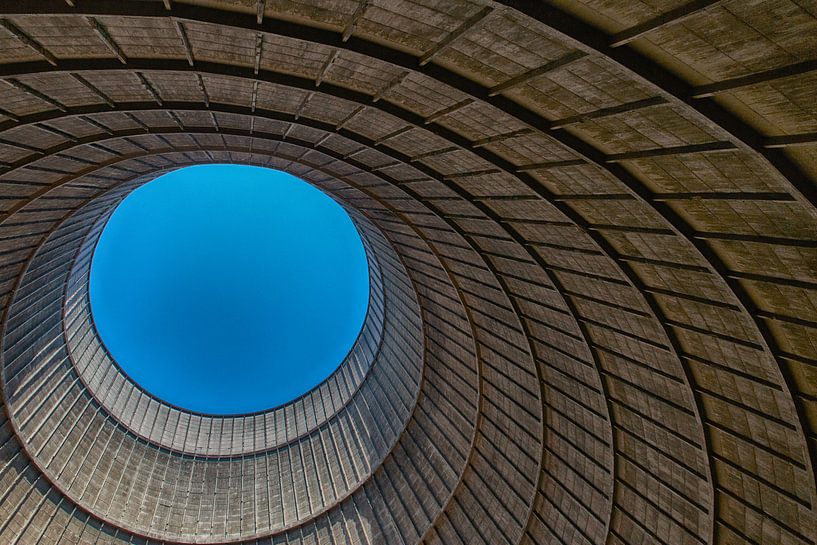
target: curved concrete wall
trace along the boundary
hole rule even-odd
[[[417,0],[74,2],[17,1],[0,7],[0,169],[0,290],[4,303],[4,369],[62,357],[54,375],[30,375],[24,399],[7,399],[0,435],[0,543],[151,543],[240,541],[280,544],[545,543],[628,544],[815,543],[817,432],[817,191],[814,184],[816,12],[806,3],[789,0],[675,2]],[[125,508],[106,509],[117,486],[87,476],[128,463],[101,451],[59,454],[67,470],[45,469],[35,449],[55,449],[35,428],[64,438],[69,431],[39,416],[51,410],[80,425],[89,424],[59,400],[75,400],[68,352],[48,353],[46,339],[83,322],[61,322],[62,298],[47,304],[45,285],[62,290],[73,260],[60,261],[61,248],[82,243],[65,229],[111,205],[104,196],[182,165],[229,161],[281,168],[317,185],[370,222],[385,239],[369,242],[374,256],[393,247],[393,260],[380,259],[384,294],[384,347],[395,347],[384,374],[376,361],[360,383],[380,393],[366,400],[373,419],[363,419],[379,457],[367,466],[356,454],[343,464],[344,488],[327,487],[330,460],[305,469],[301,489],[283,465],[256,467],[275,450],[212,460],[189,453],[176,432],[151,432],[156,443],[141,441],[112,415],[98,428],[101,450],[130,444],[139,460],[162,460],[161,477],[139,469]],[[56,312],[54,321],[12,323],[11,300],[28,314]],[[388,284],[417,300],[419,321],[388,292]],[[421,326],[418,351],[410,350],[404,324]],[[284,476],[294,485],[277,497],[266,484]],[[198,475],[203,466],[218,476],[206,495]],[[411,405],[411,378],[399,369],[416,369],[418,396]],[[23,283],[25,270],[51,260],[39,276]],[[18,342],[39,348],[7,358]],[[239,446],[217,440],[218,448],[237,454]],[[82,299],[74,297],[68,310],[82,313]],[[203,517],[186,508],[201,501]],[[418,367],[399,355],[414,352]]]

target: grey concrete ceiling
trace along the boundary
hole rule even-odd
[[[0,4],[0,285],[3,307],[3,412],[0,434],[0,543],[362,543],[814,544],[817,539],[815,464],[817,450],[817,3],[802,0],[578,1],[379,0],[17,1]],[[165,406],[124,379],[99,344],[87,306],[87,263],[106,216],[131,189],[169,170],[206,162],[247,163],[289,171],[344,202],[363,229],[383,280],[380,322],[336,391],[314,391],[307,403],[264,415],[210,419]]]

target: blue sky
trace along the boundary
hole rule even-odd
[[[303,394],[332,373],[343,359],[358,335],[367,311],[369,284],[366,256],[357,231],[345,211],[327,195],[291,175],[269,169],[234,165],[201,165],[169,173],[137,189],[120,204],[106,226],[93,257],[90,284],[91,307],[100,336],[119,364],[143,387],[160,398],[191,410],[222,414],[249,412],[271,408]]]

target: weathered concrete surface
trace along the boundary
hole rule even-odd
[[[3,298],[3,402],[0,436],[0,543],[272,542],[277,543],[756,543],[808,544],[817,541],[815,458],[817,447],[817,161],[817,12],[812,4],[787,0],[634,3],[629,1],[319,0],[115,2],[10,1],[0,7],[0,292]],[[211,161],[266,165],[300,175],[345,203],[367,227],[383,280],[383,338],[360,349],[372,362],[357,362],[334,392],[317,392],[290,413],[217,420],[187,414],[151,400],[126,382],[97,346],[87,310],[84,268],[106,213],[124,192],[169,169]]]

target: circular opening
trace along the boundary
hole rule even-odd
[[[99,239],[91,264],[89,297],[97,332],[119,366],[145,390],[169,403],[194,411],[215,414],[247,413],[272,408],[303,395],[332,374],[352,348],[364,322],[369,302],[369,275],[366,255],[357,229],[343,208],[321,191],[289,174],[265,168],[233,165],[209,165],[184,168],[160,177],[132,192],[113,212]]]

